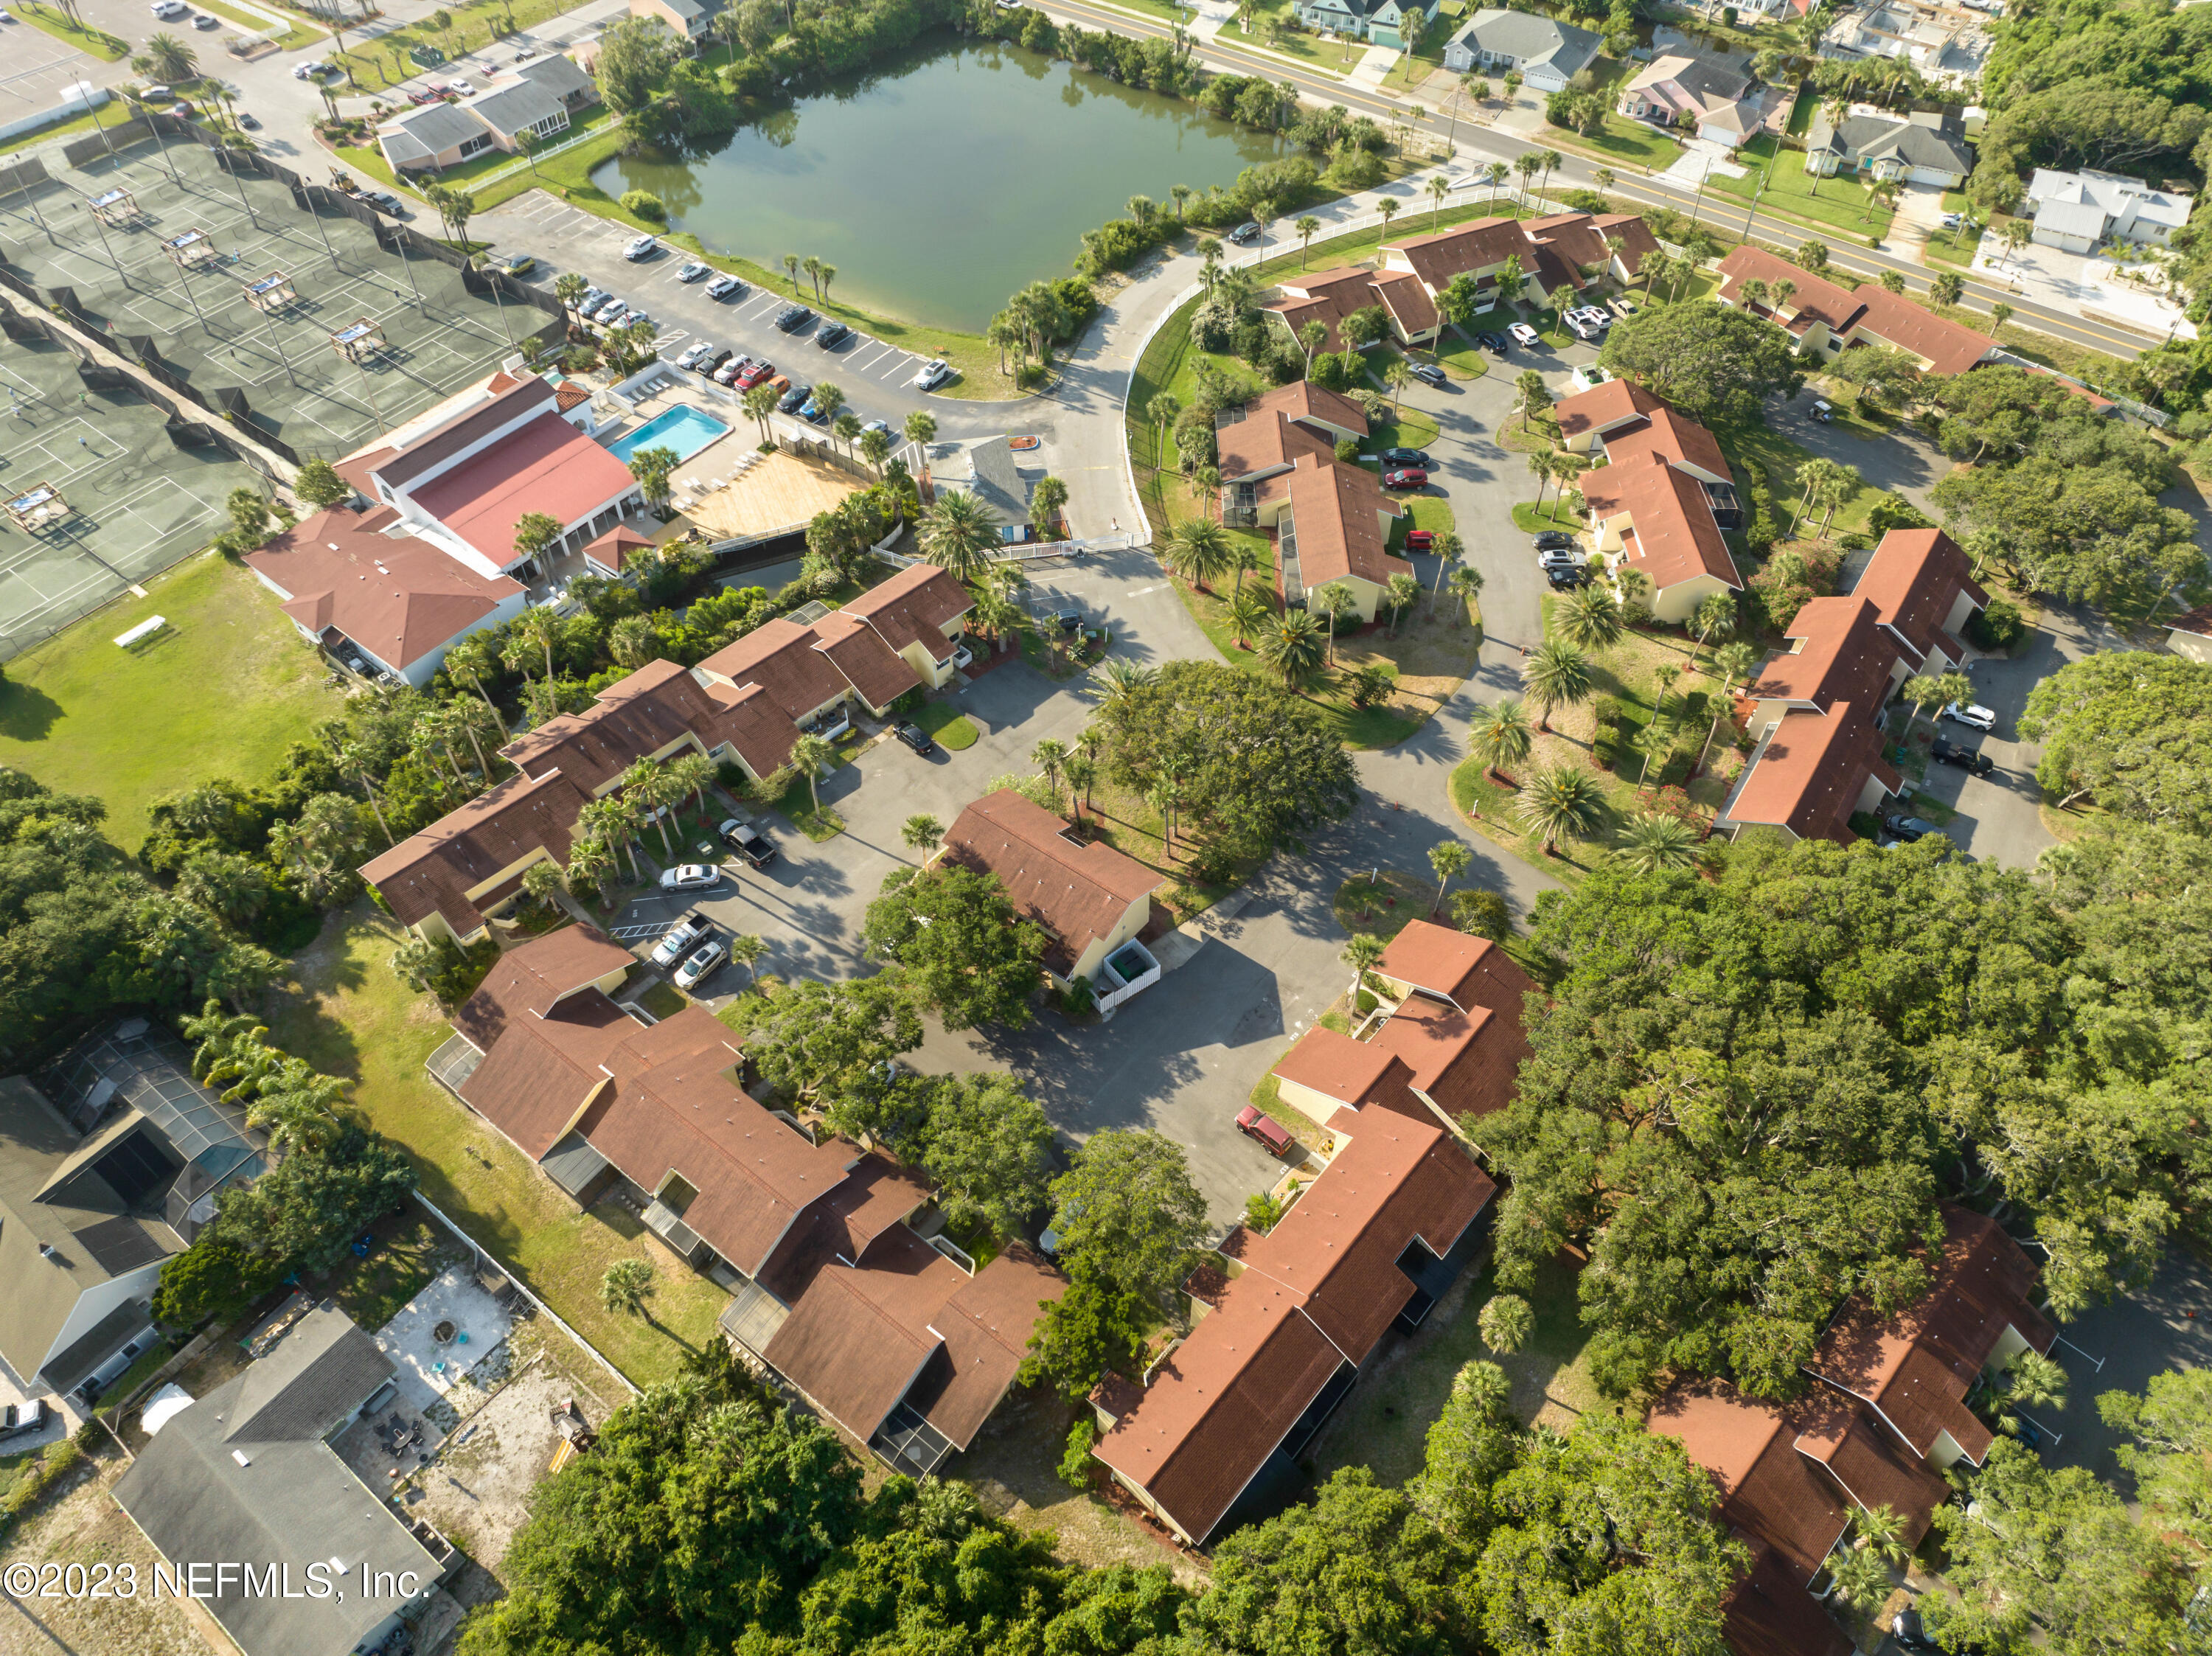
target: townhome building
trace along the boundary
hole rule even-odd
[[[611,1195],[623,1197],[679,1258],[732,1293],[720,1329],[893,1470],[927,1477],[968,1445],[1012,1386],[1042,1306],[1066,1290],[1064,1278],[1018,1242],[981,1267],[945,1236],[927,1182],[883,1154],[800,1125],[787,1112],[767,1109],[744,1089],[742,1043],[698,1004],[652,1022],[613,999],[635,961],[628,950],[580,924],[518,944],[502,954],[427,1064],[431,1076],[532,1160],[581,1208]]]
[[[489,917],[514,902],[526,870],[536,861],[568,862],[579,811],[593,800],[617,792],[629,765],[693,751],[735,766],[750,780],[763,780],[787,763],[801,734],[840,734],[856,705],[881,718],[902,694],[948,681],[957,670],[961,623],[975,602],[963,586],[937,566],[915,565],[806,627],[779,617],[688,669],[665,659],[650,664],[601,690],[591,709],[549,719],[500,749],[519,772],[367,864],[360,870],[401,922],[422,935],[470,942],[485,934]]]
[[[1969,653],[1957,634],[1987,601],[1960,548],[1938,529],[1892,531],[1883,537],[1852,592],[1807,602],[1784,630],[1789,647],[1768,658],[1743,691],[1756,746],[1715,823],[1715,832],[1732,834],[1747,826],[1773,827],[1797,838],[1822,837],[1849,843],[1853,814],[1879,814],[1904,783],[1884,754],[1893,738],[1892,703],[1906,677],[1938,675],[1962,664]]]
[[[1887,345],[1905,352],[1923,373],[1956,375],[1996,356],[2000,349],[1988,335],[1938,317],[1918,304],[1869,282],[1856,290],[1845,289],[1764,249],[1747,244],[1732,250],[1718,266],[1723,282],[1715,295],[1720,301],[1773,320],[1790,335],[1799,350],[1819,362],[1832,362],[1847,348],[1860,344]],[[1777,291],[1778,283],[1790,283],[1787,294]],[[1749,282],[1760,284],[1747,295],[1744,288]]]
[[[1804,1369],[1811,1383],[1797,1398],[1780,1404],[1747,1398],[1723,1380],[1679,1383],[1660,1397],[1646,1416],[1646,1429],[1676,1437],[1720,1486],[1719,1517],[1752,1549],[1754,1564],[1728,1604],[1727,1637],[1740,1656],[1841,1656],[1852,1647],[1821,1605],[1830,1591],[1829,1564],[1858,1510],[1886,1507],[1900,1520],[1902,1544],[1917,1547],[1950,1489],[1942,1473],[1960,1463],[1983,1464],[1995,1434],[1970,1403],[1979,1386],[2027,1350],[2048,1354],[2057,1331],[2032,1302],[2037,1272],[2026,1251],[1991,1219],[1956,1205],[1945,1206],[1943,1240],[1929,1259],[1930,1289],[1915,1305],[1886,1316],[1863,1294],[1841,1306]]]

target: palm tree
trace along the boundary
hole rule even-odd
[[[634,1257],[619,1259],[607,1268],[599,1286],[602,1307],[611,1314],[632,1314],[651,1322],[647,1303],[655,1292],[655,1277],[651,1265],[644,1259]]]
[[[1494,208],[1498,190],[1505,184],[1511,175],[1511,167],[1502,161],[1492,161],[1483,168],[1482,179],[1490,189],[1490,205]]]
[[[1448,585],[1461,605],[1455,626],[1464,624],[1466,620],[1466,606],[1477,598],[1484,585],[1484,578],[1480,571],[1471,567],[1464,566],[1452,572]]]
[[[1394,411],[1399,408],[1404,389],[1413,382],[1413,375],[1409,366],[1402,357],[1394,356],[1385,367],[1382,377],[1392,393],[1392,405]]]
[[[499,728],[503,743],[509,735],[497,708],[484,688],[483,680],[492,674],[492,647],[488,635],[481,633],[468,634],[447,652],[443,663],[449,677],[475,690]]]
[[[1640,812],[1620,836],[1616,855],[1640,872],[1694,867],[1701,858],[1698,830],[1678,816],[1668,812]]]
[[[927,853],[943,839],[944,825],[936,816],[924,813],[913,815],[907,818],[902,828],[902,840],[908,848],[918,853]]]
[[[775,412],[779,400],[779,393],[770,385],[760,384],[744,392],[740,398],[740,407],[746,415],[755,419],[763,444],[772,440],[769,416]]]
[[[1385,197],[1377,203],[1377,209],[1382,220],[1382,240],[1388,241],[1390,223],[1404,204],[1395,197]]]
[[[1069,753],[1066,744],[1054,738],[1041,739],[1033,748],[1030,760],[1038,767],[1056,798],[1060,789],[1061,771]]]
[[[554,288],[556,298],[565,309],[574,312],[591,286],[583,276],[574,271],[566,271],[555,281]]]
[[[1224,525],[1211,518],[1182,520],[1171,531],[1162,555],[1170,568],[1204,591],[1212,591],[1212,583],[1223,574],[1241,567],[1242,561]]]
[[[1550,173],[1563,164],[1564,158],[1556,149],[1546,149],[1539,153],[1538,158],[1542,165],[1542,179],[1538,186],[1540,193],[1547,185]]]
[[[633,762],[619,778],[620,794],[639,821],[653,821],[662,838],[665,850],[672,859],[676,852],[663,810],[682,796],[672,786],[665,768],[655,761],[641,758]]]
[[[1396,628],[1407,608],[1419,600],[1420,591],[1418,582],[1411,573],[1401,571],[1391,573],[1386,585],[1386,596],[1392,607],[1389,636],[1395,637]]]
[[[1892,1585],[1887,1564],[1875,1552],[1866,1548],[1847,1547],[1830,1556],[1828,1568],[1835,1592],[1855,1608],[1871,1609],[1888,1595]]]
[[[1734,598],[1727,592],[1714,592],[1700,602],[1692,617],[1691,630],[1701,645],[1708,645],[1716,638],[1725,640],[1732,634],[1736,622],[1736,607]]]
[[[818,779],[837,766],[839,757],[831,743],[817,735],[805,733],[799,736],[787,762],[808,781],[812,810],[818,816],[821,810],[818,795]]]
[[[2061,1409],[2065,1406],[2069,1380],[2063,1368],[2051,1358],[2030,1348],[2015,1356],[1992,1387],[1991,1402],[1998,1411],[1998,1423],[2006,1432],[2016,1434],[2020,1425],[2016,1411],[2019,1405]]]
[[[550,607],[535,606],[526,610],[514,624],[514,634],[518,639],[543,652],[547,678],[550,680],[555,675],[552,650],[557,632],[557,623]]]
[[[1520,698],[1509,697],[1495,704],[1477,704],[1470,716],[1468,742],[1469,755],[1482,761],[1486,775],[1501,783],[1508,783],[1507,768],[1525,762],[1532,749],[1533,738]]]
[[[1957,273],[1947,271],[1937,275],[1930,282],[1929,297],[1936,305],[1948,307],[1957,305],[1963,293],[1963,280]]]
[[[198,70],[197,55],[193,49],[175,36],[164,33],[155,33],[149,37],[144,56],[148,72],[158,82],[171,83],[189,81],[197,77]]]
[[[1068,755],[1062,763],[1061,769],[1066,778],[1079,822],[1091,804],[1091,793],[1099,770],[1098,762],[1082,752],[1075,752]]]
[[[629,864],[633,879],[640,877],[635,850],[636,822],[633,812],[617,798],[609,796],[595,799],[580,809],[577,824],[586,838],[607,847],[621,850]]]
[[[799,266],[807,275],[811,285],[814,289],[818,303],[819,298],[819,273],[822,268],[822,262],[817,256],[809,255],[799,260]]]
[[[1296,220],[1292,227],[1301,240],[1301,269],[1305,268],[1307,253],[1312,236],[1321,228],[1321,221],[1310,215],[1305,215]]]
[[[1538,369],[1530,368],[1522,371],[1515,379],[1516,403],[1521,412],[1524,434],[1528,429],[1533,413],[1552,407],[1554,399]]]
[[[1432,215],[1431,229],[1433,234],[1439,227],[1441,209],[1450,186],[1447,179],[1440,174],[1431,179],[1427,188],[1432,201]]]
[[[1174,203],[1178,222],[1182,222],[1184,217],[1186,204],[1194,192],[1192,186],[1179,183],[1170,186],[1169,192]]]
[[[1667,751],[1672,745],[1676,731],[1676,719],[1661,707],[1655,707],[1652,717],[1635,739],[1642,753],[1642,759],[1636,786],[1640,790],[1648,773],[1650,765],[1655,755]]]
[[[1624,621],[1632,627],[1650,617],[1651,599],[1655,591],[1654,582],[1644,570],[1623,565],[1613,571],[1613,582],[1621,601]]]
[[[1592,183],[1595,189],[1601,192],[1609,191],[1616,180],[1616,176],[1611,168],[1601,166],[1594,170],[1592,175]]]
[[[690,751],[672,758],[665,763],[666,776],[680,795],[688,792],[694,799],[695,810],[703,820],[706,815],[704,788],[717,779],[717,767],[714,762],[701,753]]]
[[[1273,612],[1272,608],[1257,592],[1248,594],[1238,591],[1228,604],[1226,617],[1233,630],[1236,642],[1241,646],[1248,646],[1251,634],[1264,625]]]
[[[1158,670],[1124,657],[1116,657],[1103,663],[1095,674],[1104,685],[1106,705],[1111,707],[1127,700],[1137,692],[1158,682]]]
[[[583,839],[573,843],[565,877],[570,891],[579,893],[586,887],[596,892],[602,905],[606,901],[616,866],[613,857],[605,846],[595,840]]]
[[[1472,852],[1465,843],[1455,839],[1443,841],[1431,847],[1428,856],[1432,869],[1439,877],[1439,889],[1434,907],[1441,908],[1450,879],[1463,872],[1472,860]]]
[[[1867,1549],[1893,1565],[1902,1565],[1911,1555],[1905,1541],[1905,1520],[1887,1503],[1860,1508],[1853,1514],[1854,1527]]]
[[[1521,203],[1525,206],[1529,203],[1529,183],[1542,169],[1543,164],[1538,154],[1533,151],[1524,153],[1513,163],[1513,169],[1522,179]]]
[[[1593,585],[1575,589],[1554,606],[1553,617],[1557,632],[1567,643],[1584,651],[1603,650],[1618,641],[1626,629],[1618,602],[1610,590]]]
[[[1297,337],[1304,355],[1304,371],[1310,377],[1314,355],[1327,341],[1328,331],[1326,325],[1317,320],[1307,322],[1298,329]]]
[[[1731,704],[1731,691],[1735,682],[1747,673],[1759,657],[1752,646],[1741,640],[1725,645],[1715,652],[1712,665],[1720,670],[1722,676],[1722,690],[1716,701],[1716,713],[1705,742],[1702,746],[1695,773],[1703,770],[1707,753],[1720,719],[1726,715]]]
[[[1431,549],[1437,561],[1437,568],[1432,581],[1431,595],[1431,613],[1443,587],[1445,573],[1451,565],[1464,554],[1464,543],[1455,531],[1448,530],[1436,535]]]
[[[1335,627],[1340,617],[1356,610],[1357,601],[1350,589],[1341,583],[1333,582],[1318,589],[1310,596],[1310,604],[1319,608],[1327,617],[1327,653],[1325,664],[1334,666],[1334,641]]]
[[[752,934],[741,934],[730,937],[727,946],[731,960],[744,966],[747,971],[749,984],[757,979],[756,964],[765,952],[766,945],[759,936]]]
[[[1522,673],[1528,689],[1540,708],[1539,731],[1549,731],[1548,716],[1556,707],[1578,705],[1589,696],[1592,680],[1588,661],[1580,652],[1565,644],[1546,642],[1531,652],[1523,664]]]
[[[1909,738],[1919,717],[1955,701],[1963,701],[1971,693],[1972,685],[1963,672],[1954,670],[1938,675],[1913,675],[1899,685],[1899,695],[1916,710],[1909,720],[1905,736]]]
[[[276,1075],[261,1087],[246,1111],[248,1127],[267,1130],[272,1148],[299,1148],[316,1145],[337,1123],[336,1108],[343,1100],[345,1083],[336,1077],[317,1073],[301,1059],[289,1059]]]
[[[997,527],[987,509],[967,490],[946,488],[922,516],[919,536],[923,549],[933,561],[961,579],[971,578],[987,566],[989,551],[1000,543]]]
[[[1519,789],[1513,809],[1529,831],[1542,835],[1544,855],[1555,855],[1558,840],[1569,834],[1586,837],[1603,818],[1604,799],[1601,785],[1586,769],[1571,765],[1559,765],[1538,771]]]
[[[1354,936],[1342,950],[1341,956],[1345,962],[1353,968],[1354,977],[1349,992],[1355,1015],[1360,1010],[1358,1000],[1365,987],[1365,976],[1386,950],[1381,940],[1370,934],[1362,933]]]
[[[1261,631],[1256,650],[1262,661],[1274,671],[1286,688],[1297,689],[1307,684],[1322,666],[1324,646],[1321,626],[1308,611],[1294,610],[1272,620]]]

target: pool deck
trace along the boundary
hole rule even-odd
[[[695,464],[678,470],[679,500],[683,497],[682,483],[690,480],[706,488],[684,511],[684,516],[716,539],[763,535],[805,524],[864,487],[861,480],[830,464],[782,452],[758,457],[740,477],[731,478],[728,469],[754,450],[740,441],[726,440],[703,451]]]

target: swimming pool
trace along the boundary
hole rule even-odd
[[[686,404],[665,411],[610,446],[614,457],[627,464],[635,452],[647,448],[663,447],[674,451],[679,464],[730,432],[732,428],[700,409]]]

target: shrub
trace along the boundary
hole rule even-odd
[[[1262,1234],[1272,1230],[1284,1215],[1285,1205],[1267,1192],[1255,1192],[1248,1196],[1244,1214],[1244,1223],[1248,1228]]]
[[[1603,695],[1594,699],[1590,705],[1593,721],[1599,728],[1617,728],[1620,723],[1622,707],[1619,698],[1611,695]]]
[[[1078,978],[1072,980],[1067,989],[1057,998],[1057,1004],[1063,1015],[1072,1020],[1081,1021],[1093,1016],[1096,1010],[1095,989],[1088,980]]]
[[[1511,932],[1510,910],[1500,894],[1484,889],[1463,889],[1453,895],[1449,903],[1453,923],[1461,931],[1502,943]]]
[[[1335,446],[1335,457],[1339,463],[1349,464],[1357,463],[1359,452],[1359,444],[1356,439],[1347,437],[1339,440]]]
[[[635,216],[657,222],[665,222],[666,218],[665,205],[656,194],[639,188],[625,191],[620,198],[620,206]]]
[[[1068,1434],[1065,1451],[1058,1469],[1058,1477],[1071,1488],[1079,1491],[1086,1491],[1090,1486],[1090,1470],[1093,1463],[1092,1449],[1098,1435],[1095,1416],[1086,1410],[1076,1419]]]
[[[2023,637],[2027,629],[2019,608],[2006,599],[1996,599],[1970,618],[1965,628],[1969,640],[1979,648],[1989,651],[2008,650]]]
[[[1874,814],[1863,811],[1854,811],[1848,818],[1847,825],[1854,836],[1869,840],[1878,840],[1880,830],[1880,821]]]

